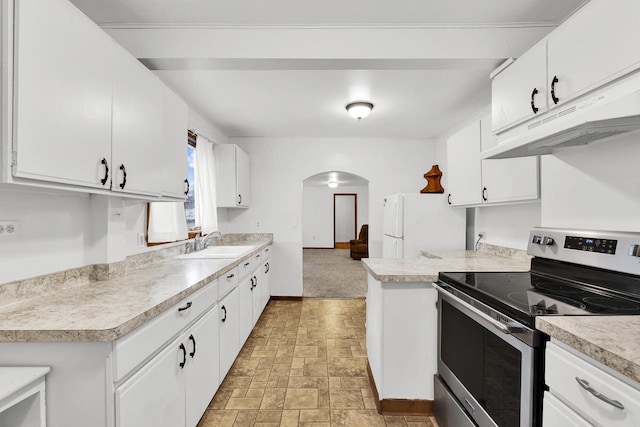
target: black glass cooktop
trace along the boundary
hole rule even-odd
[[[640,299],[613,292],[586,284],[580,284],[531,272],[455,272],[451,273],[440,273],[440,280],[486,304],[532,326],[536,315],[605,315],[640,314]]]

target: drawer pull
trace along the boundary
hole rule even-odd
[[[585,380],[578,377],[575,377],[576,380],[581,387],[597,398],[612,406],[624,411],[624,406],[618,401],[610,398],[600,393],[590,386],[589,382]]]
[[[184,307],[177,308],[179,312],[187,310],[192,306],[192,302],[190,301],[188,302],[187,303]]]
[[[186,363],[186,356],[187,354],[186,349],[183,343],[181,343],[179,347],[183,354],[183,361],[179,363],[180,368],[183,369]]]
[[[229,274],[231,275],[227,275],[226,277],[228,280],[233,278],[234,277],[236,276],[233,274]]]
[[[196,342],[194,337],[192,334],[189,336],[189,340],[191,340],[193,344],[193,351],[189,353],[190,357],[193,359],[196,353]]]
[[[244,265],[244,267],[246,267],[250,265],[250,262],[246,262]]]

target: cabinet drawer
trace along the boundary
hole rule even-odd
[[[222,275],[218,278],[219,284],[219,300],[223,299],[227,294],[237,286],[239,278],[239,267],[235,267]]]
[[[587,361],[552,343],[548,343],[546,354],[546,369],[545,378],[552,394],[565,403],[577,412],[597,425],[611,427],[630,427],[640,425],[640,391],[632,387]],[[616,407],[616,403],[607,403],[601,399],[609,399],[623,405],[623,409]],[[597,398],[593,393],[600,393],[603,398]],[[589,391],[585,388],[591,388],[593,392]]]
[[[113,362],[114,374],[114,381],[118,381],[137,366],[155,353],[159,348],[178,334],[190,323],[199,317],[210,307],[215,304],[218,298],[218,280],[215,280],[144,324],[121,338],[115,341]]]
[[[548,392],[544,392],[543,409],[543,427],[591,427],[591,425],[579,415]]]
[[[255,267],[252,262],[252,258],[248,258],[240,263],[238,267],[239,271],[239,276],[238,281],[240,281],[245,278],[249,276],[251,272],[255,269]]]
[[[262,256],[262,260],[260,261],[264,262],[270,259],[271,251],[271,246],[269,246],[267,247],[261,251]]]

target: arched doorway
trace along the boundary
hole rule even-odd
[[[302,231],[303,239],[303,296],[308,297],[337,298],[363,298],[366,293],[366,275],[360,261],[351,259],[347,236],[356,237],[364,224],[369,224],[369,182],[363,177],[343,171],[328,171],[309,177],[303,181]]]

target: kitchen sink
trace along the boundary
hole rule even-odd
[[[212,246],[202,250],[177,256],[176,259],[232,259],[240,257],[253,250],[256,246]]]

